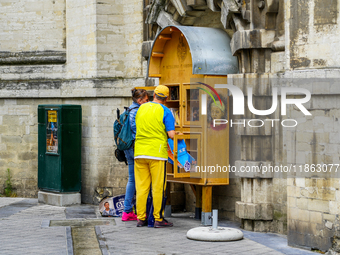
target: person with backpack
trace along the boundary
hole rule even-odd
[[[151,102],[141,105],[136,116],[137,131],[135,145],[135,175],[137,196],[136,194],[137,214],[138,218],[137,227],[147,226],[148,224],[146,217],[147,211],[147,200],[150,189],[150,184],[152,187],[152,192],[154,224],[154,228],[171,227],[174,225],[164,219],[164,201],[166,186],[166,164],[168,159],[167,144],[168,137],[173,139],[175,134],[175,119],[171,111],[164,105],[169,95],[169,88],[163,85],[158,85],[154,91],[153,103]]]
[[[125,198],[124,203],[124,210],[122,216],[122,221],[130,221],[137,220],[137,216],[133,211],[132,205],[132,201],[135,193],[135,189],[134,166],[134,141],[130,148],[124,151],[125,156],[128,164],[129,174],[128,182],[126,188]],[[135,139],[136,133],[136,126],[135,117],[140,106],[141,105],[149,101],[149,98],[146,90],[142,89],[131,89],[133,102],[127,110],[129,113],[129,122],[132,133],[133,139]]]

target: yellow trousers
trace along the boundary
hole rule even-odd
[[[150,189],[150,185],[152,182],[152,193],[154,210],[153,214],[156,221],[162,221],[164,216],[163,199],[165,195],[166,185],[166,161],[150,159],[141,158],[137,158],[135,161],[135,176],[136,192],[136,196],[137,218],[140,220],[146,220],[146,213],[147,199]]]

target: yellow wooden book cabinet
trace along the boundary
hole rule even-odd
[[[215,88],[215,84],[227,84],[227,73],[238,73],[237,58],[232,56],[230,49],[230,40],[228,36],[222,29],[178,26],[170,26],[164,28],[155,38],[149,58],[147,76],[159,78],[159,84],[169,86],[170,94],[165,105],[173,112],[176,121],[175,130],[180,131],[184,135],[176,135],[174,139],[174,164],[167,163],[167,181],[190,184],[196,196],[196,209],[202,208],[202,224],[211,226],[212,196],[212,185],[229,185],[228,171],[229,159],[229,124],[224,124],[229,118],[228,90]],[[178,139],[185,139],[188,153],[195,159],[189,170],[177,166],[177,143]],[[151,92],[156,87],[142,87]],[[214,123],[214,119],[221,119],[222,121]]]

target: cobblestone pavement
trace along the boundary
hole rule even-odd
[[[188,214],[174,214],[170,219],[175,225],[171,228],[157,229],[145,227],[136,229],[136,222],[122,222],[120,218],[115,218],[116,224],[95,226],[94,230],[102,254],[220,254],[245,254],[249,255],[264,254],[270,255],[279,254],[290,254],[294,255],[317,254],[309,251],[288,247],[285,236],[269,233],[259,233],[244,231],[244,240],[232,242],[202,242],[186,239],[186,233],[189,229],[200,226],[199,221],[195,220]],[[37,199],[7,198],[0,198],[0,254],[86,254],[91,254],[91,250],[82,249],[81,252],[73,252],[72,232],[70,227],[66,226],[50,227],[50,221],[72,220],[78,225],[82,225],[84,220],[98,217],[98,211],[95,206],[87,205],[64,207],[60,207],[38,204]],[[220,226],[237,227],[236,223],[221,221]]]
[[[25,198],[17,198],[5,197],[1,197],[0,200],[0,208],[8,205],[12,203],[18,202],[24,199]]]
[[[11,254],[67,254],[66,232],[64,228],[41,228],[42,219],[65,219],[64,207],[57,207],[46,205],[38,205],[37,199],[18,199],[17,203],[12,200],[8,200],[8,205],[4,206],[4,198],[0,198],[2,207],[0,209],[0,254],[10,255]]]
[[[129,254],[133,253],[144,254],[234,254],[254,255],[261,254],[271,255],[288,254],[300,255],[307,254],[315,254],[315,253],[299,249],[292,248],[287,246],[287,241],[285,236],[269,233],[257,233],[243,230],[245,238],[239,241],[229,242],[203,242],[190,240],[186,238],[186,234],[189,229],[200,226],[200,222],[188,216],[190,214],[174,214],[169,220],[174,223],[174,227],[168,228],[157,229],[145,227],[141,228],[136,228],[136,222],[123,222],[119,219],[116,220],[117,228],[105,226],[100,226],[102,233],[106,240],[107,247],[110,254]],[[237,223],[227,222],[220,222],[218,226],[233,227],[237,227]],[[253,240],[246,237],[251,237]]]

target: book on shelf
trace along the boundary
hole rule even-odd
[[[178,86],[176,87],[172,87],[168,88],[170,89],[170,100],[179,100],[179,88]]]
[[[180,125],[179,110],[179,108],[169,108],[173,115],[175,119],[175,125]]]

